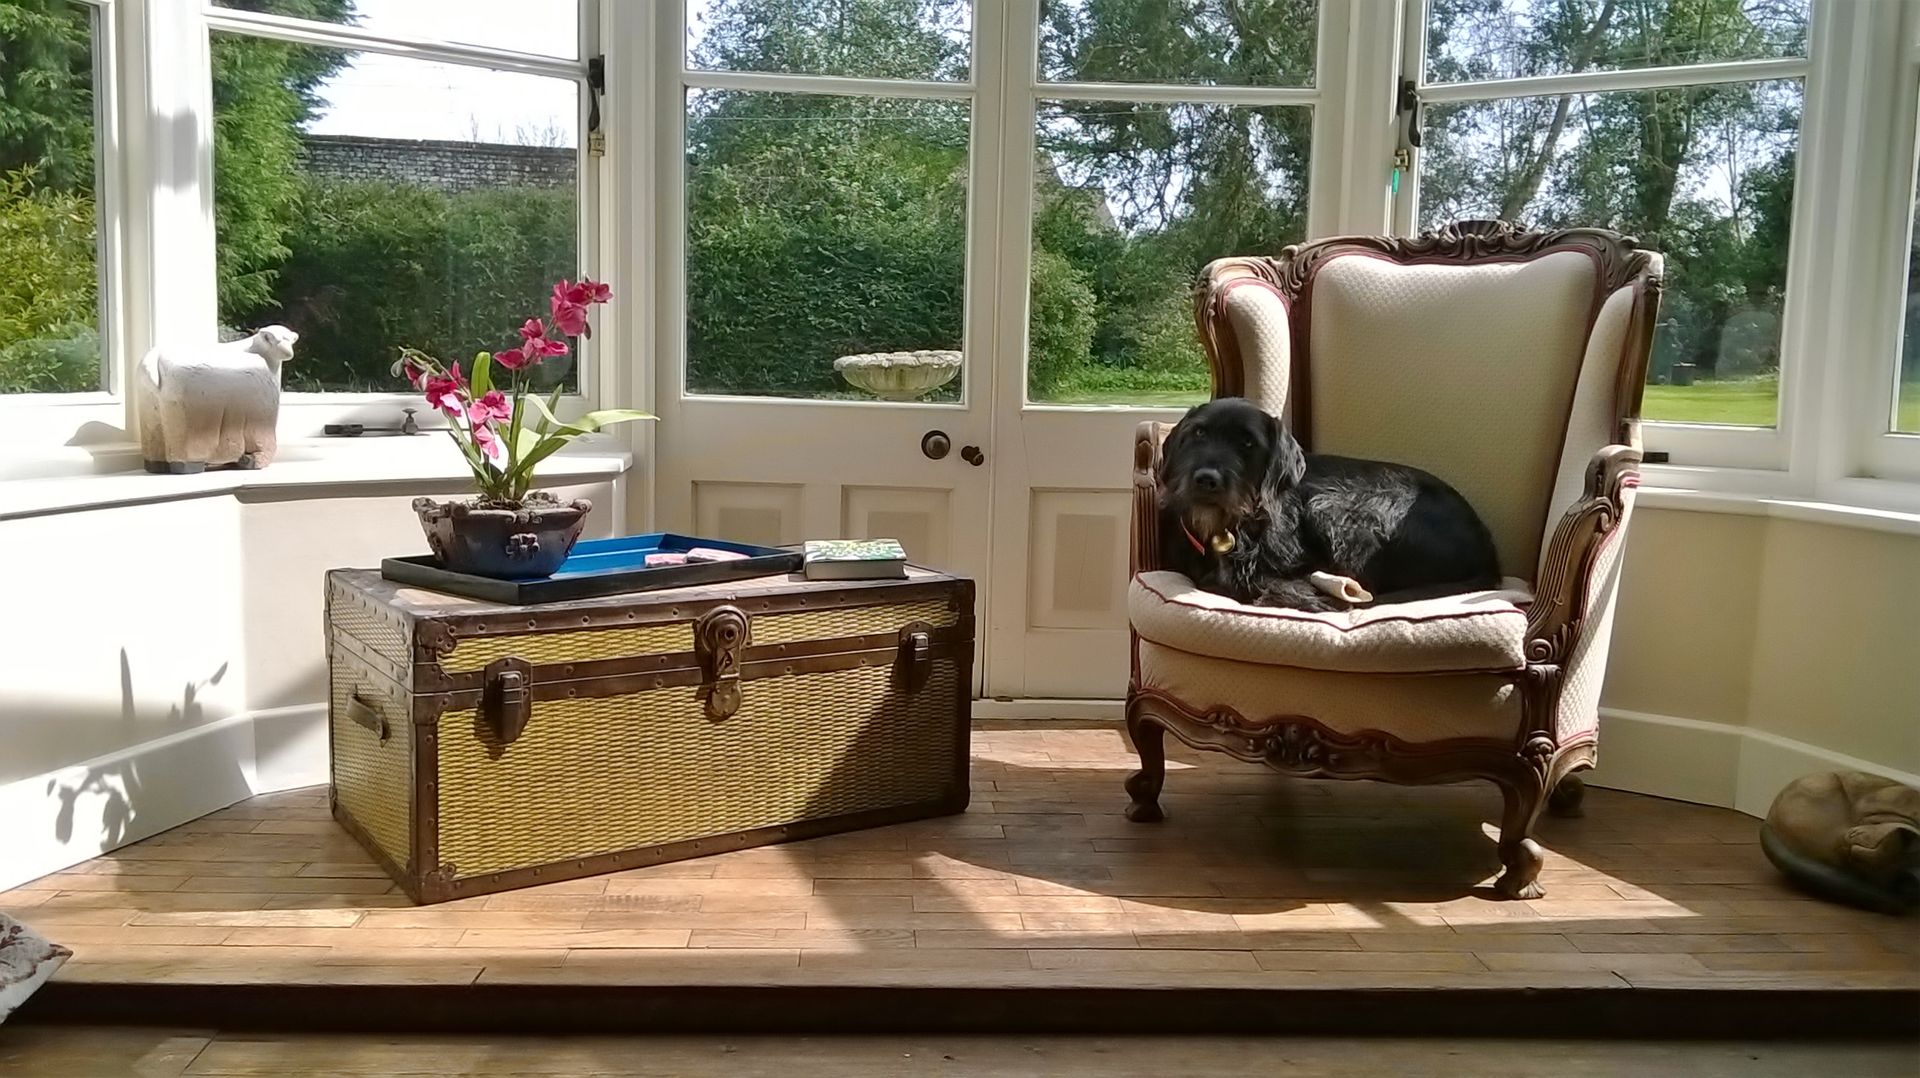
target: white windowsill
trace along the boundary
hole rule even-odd
[[[1674,487],[1643,485],[1637,493],[1636,504],[1643,509],[1676,510],[1770,517],[1835,526],[1860,528],[1903,535],[1920,537],[1920,512],[1766,494],[1711,491]]]
[[[254,490],[296,490],[318,497],[342,489],[365,494],[366,488],[392,485],[445,487],[451,494],[469,481],[469,474],[455,447],[438,434],[411,437],[373,436],[282,443],[278,457],[268,468],[253,471],[213,470],[191,475],[148,474],[141,467],[137,451],[106,454],[82,453],[41,462],[37,469],[12,478],[0,467],[0,520],[144,503],[204,497]],[[550,458],[539,468],[538,482],[545,486],[615,478],[631,469],[632,455],[625,445],[608,436],[586,436]]]

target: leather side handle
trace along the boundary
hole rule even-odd
[[[368,700],[358,689],[349,696],[346,706],[346,715],[349,720],[375,734],[379,742],[384,743],[389,739],[391,731],[387,722],[378,706]]]

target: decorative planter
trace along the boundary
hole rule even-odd
[[[434,556],[449,570],[498,579],[536,579],[552,575],[566,559],[582,533],[592,503],[582,498],[565,504],[545,492],[534,492],[516,509],[486,507],[470,502],[440,502],[424,497],[412,501]]]
[[[899,401],[914,400],[952,380],[961,368],[962,352],[955,350],[921,350],[847,355],[835,360],[834,368],[851,384],[886,400]]]

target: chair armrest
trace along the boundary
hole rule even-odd
[[[1610,444],[1596,452],[1587,468],[1582,499],[1569,508],[1556,528],[1544,557],[1527,626],[1526,656],[1529,663],[1556,664],[1565,663],[1577,641],[1596,585],[1592,572],[1605,540],[1625,519],[1627,492],[1638,485],[1642,452],[1638,444]]]
[[[1173,428],[1171,424],[1146,420],[1136,427],[1134,453],[1129,571],[1133,574],[1161,569],[1158,478],[1164,441]]]

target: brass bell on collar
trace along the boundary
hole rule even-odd
[[[1209,539],[1209,544],[1214,553],[1218,555],[1224,555],[1235,547],[1235,536],[1230,532],[1222,532],[1214,535]]]

